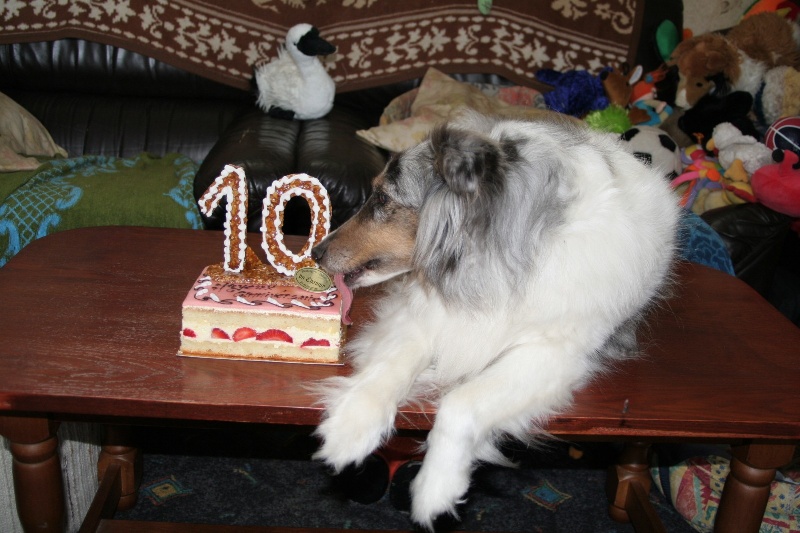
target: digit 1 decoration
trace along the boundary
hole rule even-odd
[[[227,198],[226,216],[224,224],[224,271],[238,273],[244,269],[247,246],[246,242],[248,193],[244,170],[236,165],[225,165],[224,169],[199,199],[198,203],[202,213],[209,217],[219,204],[222,198]]]

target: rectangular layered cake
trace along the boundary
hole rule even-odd
[[[225,272],[221,265],[213,265],[204,269],[185,298],[182,308],[182,329],[180,339],[180,355],[198,357],[326,363],[338,363],[343,333],[342,320],[342,299],[335,285],[312,291],[299,286],[294,278],[272,272],[266,276],[251,272],[245,275]]]

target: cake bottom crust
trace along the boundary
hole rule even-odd
[[[184,337],[181,341],[181,345],[178,355],[188,357],[264,361],[273,361],[309,363],[342,364],[340,360],[340,350],[338,346],[295,347],[290,345],[274,346],[270,343],[260,341],[248,342],[226,342],[224,347],[218,347],[214,341],[200,341]]]

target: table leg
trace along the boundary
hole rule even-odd
[[[665,530],[649,499],[649,494],[652,482],[649,469],[649,454],[650,444],[642,442],[631,442],[625,444],[623,451],[617,463],[609,469],[606,490],[609,503],[609,514],[612,519],[621,522],[631,522],[637,531],[650,531],[656,533],[665,533]]]
[[[62,532],[64,526],[65,506],[62,473],[58,454],[57,423],[42,417],[3,415],[0,419],[0,433],[9,439],[13,463],[12,471],[17,509],[21,524],[26,531],[49,532]]]
[[[729,474],[724,486],[715,520],[714,531],[721,533],[732,532],[743,533],[759,531],[769,496],[771,483],[775,478],[776,469],[791,462],[794,452],[795,444],[746,444],[732,447],[732,456]]]
[[[120,510],[130,509],[136,504],[142,472],[142,459],[139,449],[132,446],[131,427],[126,425],[106,425],[103,444],[98,461],[98,479],[103,480],[106,468],[112,463],[118,464],[120,468],[121,484],[121,494],[118,506]]]

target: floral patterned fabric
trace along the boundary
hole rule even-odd
[[[289,27],[304,21],[318,27],[323,36],[339,48],[325,63],[340,90],[350,90],[421,77],[430,65],[446,72],[501,74],[520,84],[537,86],[533,74],[542,67],[562,71],[585,69],[595,72],[605,66],[625,61],[634,64],[644,6],[642,0],[549,0],[541,2],[506,0],[497,3],[484,15],[475,0],[230,0],[11,0],[0,3],[0,43],[51,40],[72,36],[106,43],[138,52],[229,85],[249,89],[254,65],[275,57]]]
[[[697,531],[711,533],[724,484],[730,470],[729,459],[711,454],[704,457],[694,457],[668,468],[652,468],[651,472],[658,488],[666,497],[670,498],[676,509]],[[771,485],[769,500],[760,529],[760,533],[800,533],[800,470],[793,468],[783,471],[779,471]]]

